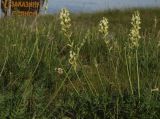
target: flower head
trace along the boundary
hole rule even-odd
[[[141,22],[141,20],[140,15],[138,11],[136,11],[132,16],[132,18],[131,23],[132,27],[130,31],[129,37],[131,45],[130,46],[131,48],[136,47],[136,49],[139,45],[139,41],[141,37],[140,35],[140,31],[141,27],[140,28]]]
[[[78,58],[76,53],[74,51],[70,51],[69,63],[73,66],[74,70],[78,69],[77,68],[77,58]]]
[[[99,25],[99,31],[105,38],[108,34],[108,19],[104,17],[103,18],[100,22]]]
[[[108,32],[109,24],[108,26],[109,23],[107,18],[103,17],[104,18],[100,21],[99,26],[99,31],[102,35],[104,40],[107,45],[109,44],[109,41],[107,37],[108,36]]]
[[[65,8],[63,8],[62,10],[61,8],[60,17],[59,15],[60,20],[61,30],[66,37],[70,38],[71,36],[70,27],[71,29],[71,22],[70,15],[69,11]]]
[[[61,68],[55,68],[55,71],[60,75],[62,75],[64,72],[65,71]]]
[[[45,15],[47,13],[48,9],[48,0],[45,0],[44,4],[45,3],[44,7]]]

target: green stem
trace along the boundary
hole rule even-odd
[[[133,88],[130,74],[129,70],[129,66],[127,58],[126,49],[125,47],[125,56],[127,68],[127,73],[130,86],[131,93],[133,96]]]
[[[100,82],[102,87],[105,93],[105,89],[103,84],[102,79],[100,75],[100,73],[98,69],[98,67],[96,67],[96,68]]]
[[[76,70],[74,70],[75,73],[80,83],[83,90],[83,92],[84,90],[86,94],[86,91],[83,85],[83,83],[80,78]]]
[[[50,100],[40,115],[41,117],[42,115],[48,107],[54,100],[55,99],[62,88],[64,85],[67,78],[68,80],[68,76],[72,68],[72,66],[66,74],[66,76],[59,87],[55,92]],[[76,92],[79,94],[77,90]]]
[[[9,55],[8,57],[9,53],[8,55],[8,49],[7,51],[7,55],[4,62],[2,69],[0,72],[0,78],[2,75],[4,70],[8,60]]]
[[[140,100],[140,95],[141,97],[140,92],[140,80],[139,73],[139,69],[138,56],[138,49],[136,49],[136,58],[137,70],[137,76],[138,88],[138,95]]]
[[[96,88],[94,87],[92,83],[89,79],[85,71],[83,70],[85,70],[79,60],[80,67],[81,66],[82,67],[82,71],[84,78],[86,81],[89,88],[93,95],[95,91],[96,97],[98,94]]]

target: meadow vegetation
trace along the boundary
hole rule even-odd
[[[9,17],[0,19],[0,119],[133,119],[137,118],[144,119],[159,119],[160,115],[160,93],[159,91],[160,85],[160,8],[154,9],[124,10],[102,11],[104,12],[73,14],[64,8],[60,14],[39,16],[35,17]]]

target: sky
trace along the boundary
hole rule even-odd
[[[99,10],[109,9],[113,9],[117,8],[119,9],[123,8],[140,7],[160,7],[160,0],[48,0],[49,2],[48,9],[48,13],[54,13],[58,11],[62,8],[64,8],[64,7],[69,9],[73,12],[91,12]]]
[[[63,7],[67,7],[68,8],[73,12],[80,12],[93,11],[107,9],[122,8],[139,7],[160,7],[160,0],[50,0],[49,5],[49,12],[56,12]]]

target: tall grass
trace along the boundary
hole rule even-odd
[[[71,14],[69,19],[69,27],[62,27],[62,23],[63,19],[59,19],[59,15],[50,16],[50,15],[23,18],[19,17],[12,17],[0,19],[0,90],[0,118],[23,119],[21,118],[32,119],[51,119],[56,118],[87,119],[128,118],[153,118],[158,119],[160,115],[160,95],[159,91],[160,81],[160,65],[159,61],[160,57],[160,49],[159,45],[160,41],[160,20],[159,9],[144,9],[139,10],[141,19],[141,30],[138,32],[141,37],[138,42],[138,46],[134,49],[130,49],[130,40],[129,35],[132,28],[131,21],[132,15],[134,10],[122,11],[112,11],[89,14]],[[102,26],[106,17],[108,22],[103,30],[108,32],[99,32],[99,22]]]

